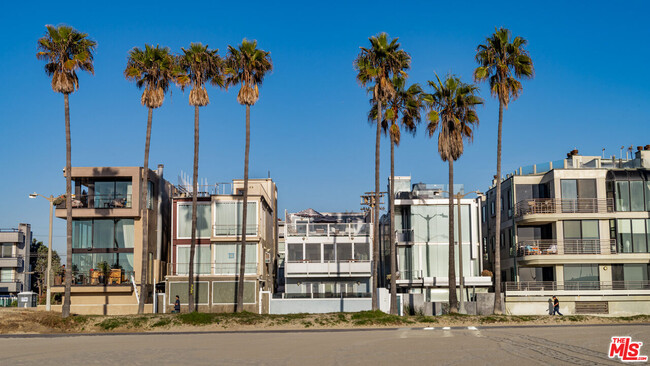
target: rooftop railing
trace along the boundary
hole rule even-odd
[[[216,183],[211,185],[197,185],[197,197],[208,197],[214,195],[229,195],[233,194],[233,188],[232,183]],[[187,196],[191,197],[193,190],[193,185],[177,185],[176,187],[178,190],[180,196]]]
[[[522,240],[517,243],[517,256],[544,255],[562,255],[585,254],[617,254],[616,239],[566,239],[562,240],[552,239],[536,239],[534,240]]]
[[[520,217],[525,215],[540,214],[584,213],[605,213],[614,211],[613,199],[603,198],[579,198],[575,199],[563,198],[537,198],[533,199],[523,200],[516,203],[515,208],[515,216]]]
[[[369,236],[370,232],[370,224],[366,223],[287,223],[285,226],[287,236],[325,237],[338,236],[348,236],[352,237],[357,236]]]

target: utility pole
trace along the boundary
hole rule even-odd
[[[379,238],[374,238],[374,225],[379,224],[374,222],[374,210],[377,209],[382,210],[383,208],[381,205],[385,203],[382,201],[383,195],[388,192],[379,192],[379,202],[376,202],[376,192],[365,192],[361,197],[362,210],[365,212],[370,212],[371,220],[371,241],[373,244],[372,277],[372,286],[371,284],[373,310],[379,309],[377,295],[378,282],[379,262],[380,254],[379,247]]]

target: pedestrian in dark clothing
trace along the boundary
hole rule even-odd
[[[563,316],[563,315],[559,310],[559,301],[556,296],[553,296],[553,303],[554,307],[553,311],[553,315],[558,314],[561,316]]]
[[[174,311],[173,309],[172,313],[180,313],[180,302],[179,297],[180,296],[176,295],[176,299],[174,305]]]

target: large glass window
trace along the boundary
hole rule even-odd
[[[616,211],[630,211],[629,190],[629,181],[616,181]]]
[[[307,260],[311,262],[321,262],[321,245],[319,244],[315,244],[311,243],[309,244],[305,244],[305,260]]]
[[[563,222],[564,234],[564,254],[600,254],[599,227],[598,220],[568,220]]]
[[[133,219],[95,219],[93,220],[73,220],[73,249],[107,249],[134,248],[134,223]]]
[[[619,289],[637,289],[648,288],[648,279],[650,275],[650,266],[647,264],[615,264],[611,266],[612,268],[612,279],[614,282],[614,288]]]
[[[192,208],[192,204],[179,204],[177,207],[177,238],[191,238],[191,228]],[[197,234],[197,238],[210,238],[211,234],[210,226],[211,218],[211,207],[210,203],[197,203],[197,221],[196,226]]]
[[[241,254],[241,243],[230,243],[224,244],[220,243],[218,244],[214,244],[215,252],[214,274],[234,274],[239,273],[239,269]],[[245,273],[249,274],[253,274],[257,273],[258,250],[258,245],[255,243],[246,243],[246,254]]]
[[[74,284],[85,285],[119,284],[130,283],[133,275],[135,277],[133,253],[72,253],[72,267]]]
[[[132,185],[131,181],[96,181],[94,185],[95,196],[94,197],[94,208],[115,208],[132,207]]]
[[[204,275],[205,274],[211,274],[211,251],[209,245],[195,245],[195,251],[193,267],[194,274]],[[188,274],[189,272],[190,246],[177,246],[177,274]]]
[[[645,219],[619,219],[617,222],[618,242],[617,244],[620,252],[625,253],[648,253],[648,246],[650,223]]]
[[[577,199],[578,195],[577,180],[572,180],[564,179],[562,180],[561,181],[561,190],[562,198],[565,199]]]
[[[242,219],[243,203],[239,201],[214,201],[214,217],[215,223],[214,232],[215,236],[235,236],[241,234],[241,225]],[[246,229],[247,235],[257,235],[257,202],[248,202]]]
[[[336,249],[337,261],[348,261],[353,259],[352,252],[352,244],[350,243],[337,243],[336,245]]]
[[[599,279],[598,264],[570,265],[564,264],[564,279],[565,289],[569,290],[586,289],[599,289]]]
[[[335,255],[334,244],[323,244],[323,261],[326,262],[331,261],[335,261]]]
[[[644,181],[630,181],[630,203],[631,211],[644,211],[645,207],[644,192]]]

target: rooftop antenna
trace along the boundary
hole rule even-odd
[[[602,157],[604,160],[605,156],[605,148],[602,148]]]
[[[621,146],[620,150],[620,154],[619,159],[622,159],[622,153],[625,147],[626,146]]]
[[[632,152],[633,148],[631,144],[630,147],[627,149],[626,154],[626,160],[629,160],[629,154]]]
[[[270,170],[266,171],[268,172],[268,177],[270,180]]]

